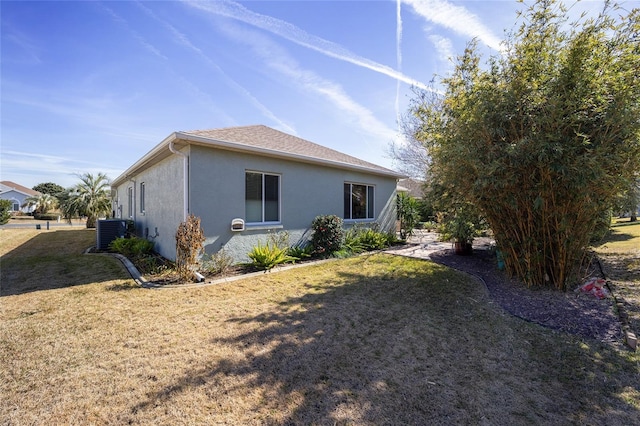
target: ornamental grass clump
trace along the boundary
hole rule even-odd
[[[288,254],[288,247],[278,247],[278,244],[267,242],[264,246],[260,243],[252,249],[248,256],[252,261],[253,265],[262,270],[269,270],[278,265],[289,262],[293,262],[299,259]]]

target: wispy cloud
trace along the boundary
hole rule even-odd
[[[78,182],[78,176],[85,173],[105,173],[112,178],[116,176],[122,171],[114,167],[105,167],[103,162],[98,163],[94,162],[79,160],[74,158],[10,150],[2,152],[2,164],[3,176],[11,176],[14,180],[13,176],[17,176],[21,178],[19,182],[27,186],[33,186],[38,183],[54,181],[64,186],[68,187]]]
[[[476,38],[488,46],[497,51],[502,51],[501,41],[478,17],[462,6],[455,5],[445,0],[401,0],[405,3],[411,6],[416,14],[434,23],[450,29],[459,34],[473,38]]]
[[[105,12],[112,17],[113,20],[119,24],[125,27],[136,40],[139,44],[143,46],[144,48],[155,56],[164,60],[168,60],[168,58],[164,55],[154,46],[150,43],[145,40],[139,33],[129,26],[128,22],[117,14],[110,8],[104,5],[105,4],[98,3],[99,7]]]
[[[184,0],[186,4],[198,9],[211,13],[241,21],[248,24],[272,33],[292,42],[316,51],[333,58],[348,62],[358,66],[366,68],[420,88],[427,89],[424,83],[409,77],[394,69],[358,55],[337,44],[311,34],[285,21],[265,15],[254,12],[235,2],[230,1],[202,2],[190,0]]]
[[[131,27],[127,21],[108,7],[102,4],[99,4],[102,10],[108,14],[114,21],[126,29],[134,38],[137,42],[153,55],[167,63],[166,70],[173,75],[173,81],[177,82],[185,92],[195,99],[205,108],[211,111],[218,121],[222,121],[229,125],[237,125],[236,121],[231,117],[221,108],[217,104],[210,95],[184,77],[178,74],[171,65],[169,57],[168,57]],[[202,52],[194,46],[183,36],[172,27],[168,30],[176,36],[180,43],[187,46],[191,49],[195,49],[200,55],[205,56]],[[155,19],[159,19],[147,8],[143,8],[143,11]]]
[[[257,109],[265,116],[277,124],[279,128],[290,133],[297,134],[294,128],[279,118],[268,108],[255,97],[245,88],[232,78],[218,65],[198,47],[192,43],[186,35],[177,30],[174,26],[160,18],[151,10],[139,2],[135,3],[148,15],[154,19],[167,29],[172,34],[175,41],[193,52],[205,63],[222,77],[228,86],[245,98]]]
[[[455,57],[455,55],[452,43],[450,39],[435,34],[431,34],[427,36],[434,45],[438,54],[439,59],[442,61],[449,61]]]
[[[356,125],[361,132],[390,140],[394,137],[396,132],[377,119],[371,111],[351,98],[339,84],[323,78],[312,71],[301,68],[298,62],[293,58],[280,46],[268,38],[254,31],[244,30],[230,24],[217,27],[236,41],[250,46],[255,54],[259,56],[268,67],[275,71],[285,79],[305,91],[320,96],[331,104],[335,108],[341,111],[341,115]]]
[[[8,60],[14,63],[20,63],[25,64],[38,65],[42,63],[40,56],[40,50],[35,42],[29,37],[12,26],[10,22],[5,22],[4,19],[2,23],[3,29],[3,40],[2,40],[4,51],[8,51],[7,47],[10,45],[14,45],[18,48],[16,50],[10,49],[14,54],[10,56],[4,53],[3,52],[2,59],[5,64]]]

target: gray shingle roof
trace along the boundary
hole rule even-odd
[[[253,125],[225,128],[174,132],[125,171],[111,183],[115,186],[119,185],[126,179],[153,165],[172,154],[170,148],[174,142],[180,147],[184,144],[193,144],[229,150],[244,152],[296,161],[323,165],[323,166],[355,170],[396,178],[405,177],[397,172],[303,139],[271,128],[263,125]]]
[[[244,126],[205,130],[183,131],[177,133],[207,139],[235,144],[238,148],[245,147],[271,152],[276,155],[280,152],[284,157],[293,155],[311,160],[318,160],[349,165],[381,172],[400,175],[396,172],[383,167],[306,140],[274,129],[263,125]]]

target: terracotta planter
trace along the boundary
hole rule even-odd
[[[454,250],[455,254],[460,255],[470,255],[473,253],[472,244],[467,242],[454,242]]]

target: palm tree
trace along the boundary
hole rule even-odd
[[[63,207],[63,211],[65,218],[70,219],[76,216],[87,216],[86,228],[95,228],[97,219],[102,216],[109,216],[111,211],[110,188],[110,181],[105,174],[99,173],[95,176],[90,173],[86,173],[80,177],[81,182],[71,189],[68,200]]]
[[[35,207],[34,212],[36,214],[45,214],[54,209],[58,206],[58,200],[56,197],[49,194],[44,193],[42,194],[25,198],[24,202],[21,207]]]

